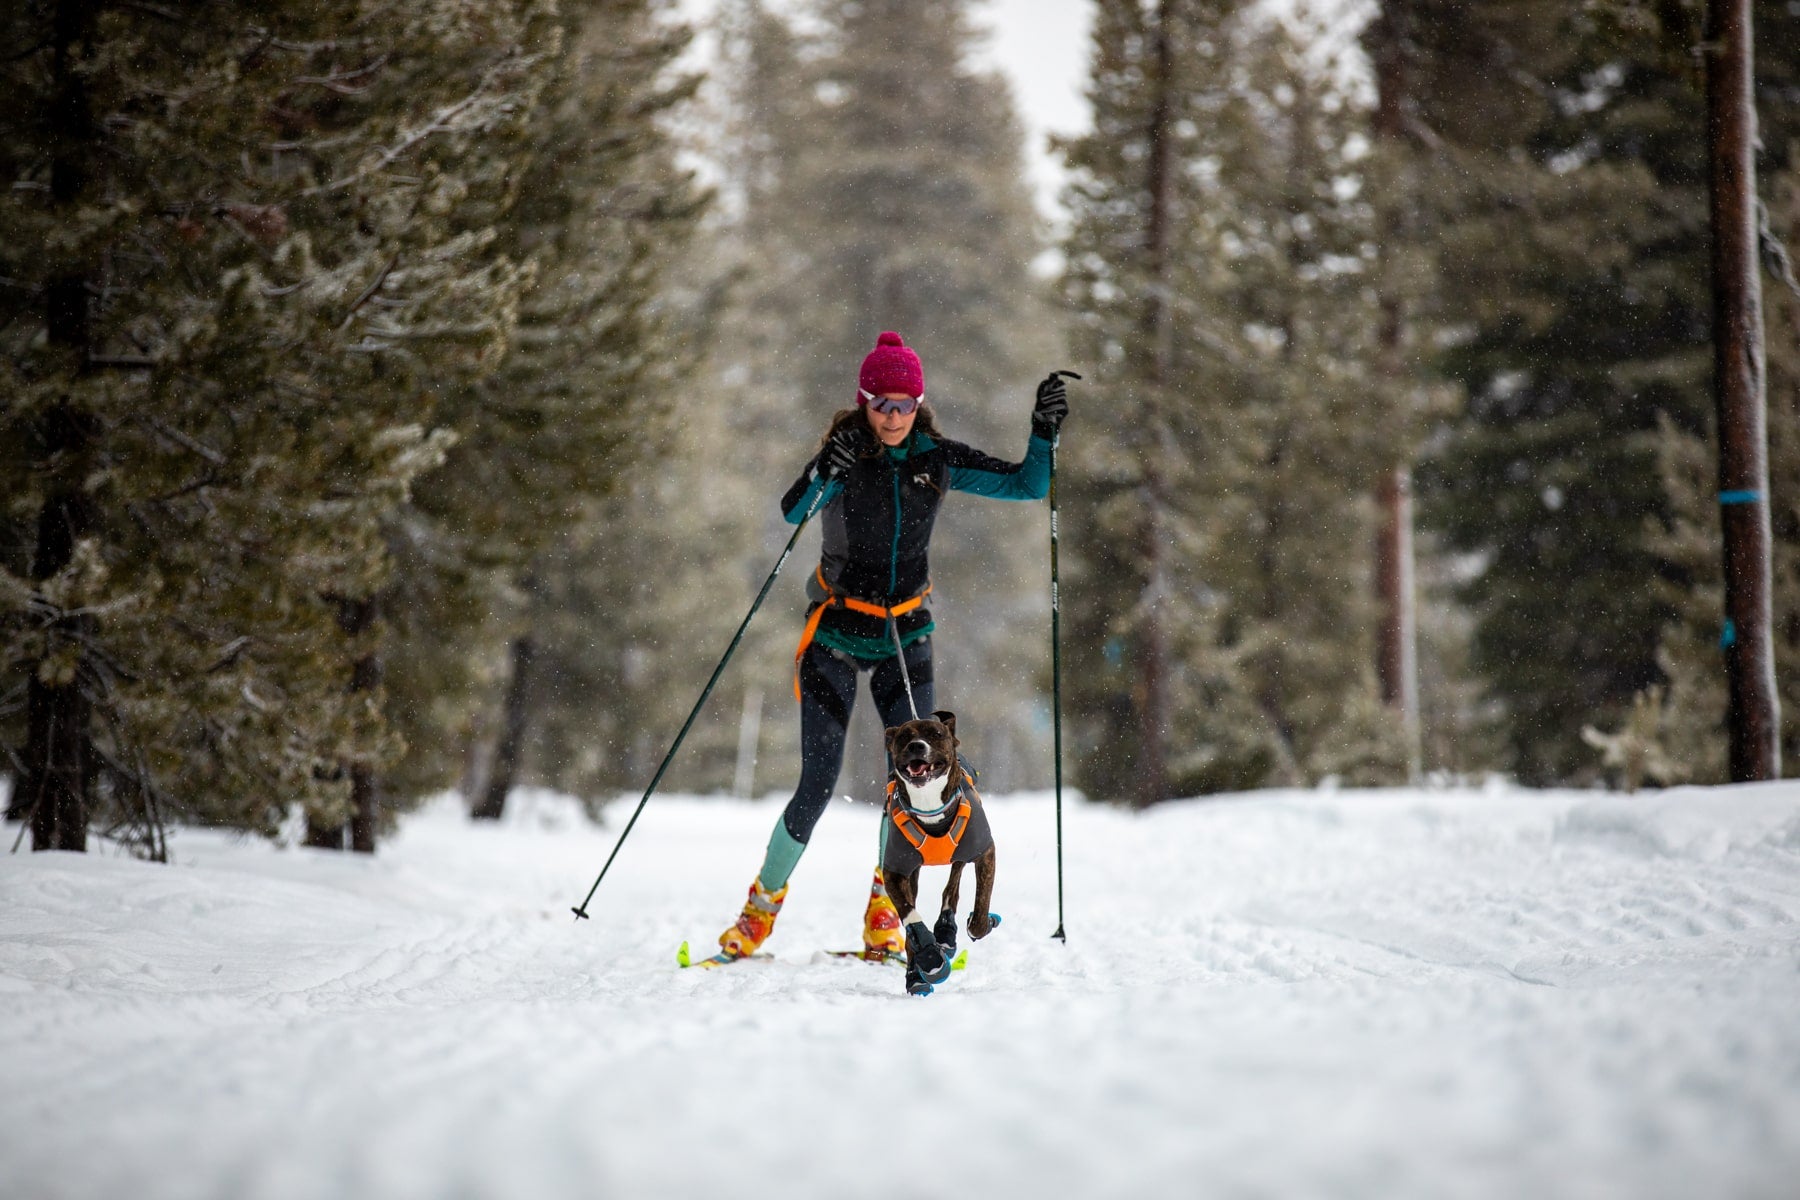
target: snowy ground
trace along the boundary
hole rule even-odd
[[[1626,796],[1512,792],[1269,793],[1129,814],[1081,805],[1067,811],[1067,946],[1048,939],[1056,923],[1052,807],[1042,795],[994,801],[1002,926],[934,997],[904,998],[898,969],[812,957],[855,942],[874,842],[874,810],[835,805],[798,873],[768,964],[678,972],[677,943],[707,944],[737,908],[777,810],[773,805],[655,799],[581,924],[570,918],[617,832],[579,826],[554,799],[534,796],[505,828],[472,829],[446,804],[415,817],[373,861],[181,832],[170,868],[93,854],[0,856],[0,1195],[16,1200],[64,1197],[196,1198],[929,1197],[1794,1197],[1800,1164],[1800,784]]]

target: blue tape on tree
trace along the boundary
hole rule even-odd
[[[1721,491],[1718,496],[1718,502],[1722,505],[1731,505],[1756,503],[1762,499],[1762,492],[1755,490]]]

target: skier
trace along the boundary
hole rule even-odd
[[[933,712],[930,589],[926,554],[937,510],[948,491],[963,491],[998,499],[1037,500],[1048,494],[1051,448],[1068,408],[1066,385],[1055,373],[1038,385],[1026,457],[1018,464],[999,460],[941,434],[925,393],[921,361],[896,332],[883,332],[861,365],[855,406],[834,415],[818,452],[781,500],[787,522],[801,522],[821,493],[822,557],[807,586],[810,607],[796,657],[795,691],[800,703],[802,768],[795,792],[774,828],[760,869],[737,921],[720,936],[719,962],[750,955],[768,938],[787,894],[790,876],[836,787],[859,673],[870,671],[870,694],[887,728],[912,718],[905,691],[909,681],[917,712]],[[864,921],[863,943],[866,953],[904,954],[904,934],[883,882],[879,848]],[[904,658],[905,679],[893,644],[897,633]],[[881,845],[885,845],[888,821],[881,821]]]

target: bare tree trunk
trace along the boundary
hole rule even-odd
[[[1771,632],[1772,602],[1771,527],[1768,493],[1765,375],[1757,234],[1751,0],[1709,0],[1705,38],[1711,195],[1715,381],[1726,622],[1724,642],[1728,689],[1729,772],[1732,782],[1775,779],[1780,776],[1779,713]]]
[[[482,798],[471,810],[471,818],[478,820],[499,821],[504,814],[506,799],[513,787],[527,730],[530,675],[535,655],[535,641],[529,633],[514,640],[511,647],[512,672],[505,698],[502,731]]]
[[[1422,756],[1420,730],[1410,467],[1403,459],[1376,485],[1381,522],[1376,545],[1376,592],[1380,612],[1377,645],[1377,673],[1383,701],[1400,713],[1406,735],[1410,778],[1419,776]],[[1402,0],[1386,0],[1364,34],[1377,85],[1377,104],[1372,123],[1376,134],[1397,162],[1406,152],[1408,91],[1406,28],[1410,20]],[[1379,331],[1378,370],[1384,386],[1397,390],[1404,386],[1404,321],[1400,297],[1388,293],[1381,298],[1382,323]],[[1399,246],[1407,223],[1403,207],[1412,204],[1409,180],[1397,179],[1384,213],[1384,246]]]
[[[1170,29],[1174,0],[1164,0],[1158,5],[1152,108],[1150,117],[1147,189],[1150,202],[1146,238],[1147,273],[1151,283],[1145,326],[1151,350],[1151,370],[1145,394],[1142,545],[1145,579],[1137,613],[1140,678],[1134,690],[1141,746],[1137,769],[1139,807],[1169,799],[1165,741],[1169,731],[1168,650],[1163,608],[1169,597],[1162,464],[1168,432],[1161,408],[1172,365],[1173,333],[1170,299],[1170,237],[1172,177],[1171,133],[1173,77]]]
[[[1416,778],[1421,769],[1415,596],[1410,468],[1398,466],[1384,478],[1377,494],[1383,522],[1377,536],[1376,557],[1377,590],[1381,609],[1377,661],[1382,700],[1401,714],[1407,737],[1410,776]]]
[[[48,632],[49,653],[32,669],[27,696],[27,739],[21,774],[22,810],[31,817],[33,850],[84,850],[95,757],[91,734],[92,702],[82,683],[86,657],[81,647],[96,631],[94,618],[64,616],[53,622]],[[50,167],[50,203],[66,212],[85,202],[90,188],[94,126],[89,95],[78,58],[85,53],[98,12],[96,3],[67,0],[56,7],[52,19],[54,99],[47,115],[54,147]],[[97,523],[93,503],[84,488],[97,429],[93,418],[66,400],[46,414],[43,453],[52,480],[39,515],[32,567],[33,580],[46,580],[69,566],[78,543]],[[50,280],[46,292],[45,326],[48,343],[67,352],[83,373],[91,351],[89,273],[72,264],[70,269]]]

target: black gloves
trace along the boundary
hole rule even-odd
[[[867,449],[869,436],[864,428],[859,428],[859,422],[846,422],[828,437],[818,459],[818,469],[826,479],[840,478],[850,470]]]
[[[1067,375],[1079,379],[1080,375],[1066,371],[1055,371],[1048,376],[1037,386],[1036,401],[1031,419],[1032,433],[1046,440],[1054,442],[1061,425],[1069,410],[1066,386],[1062,376]]]

